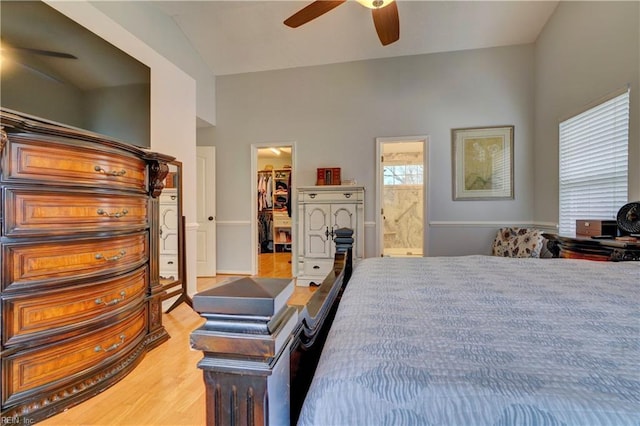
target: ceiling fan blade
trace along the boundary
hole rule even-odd
[[[284,24],[292,28],[296,28],[326,13],[347,1],[345,0],[332,1],[320,0],[319,1],[315,1],[291,16],[284,21]]]
[[[37,75],[51,81],[62,84],[65,84],[65,82],[57,77],[37,69],[29,65],[25,64],[21,62],[16,62],[18,65],[31,72]]]
[[[8,49],[17,51],[21,51],[33,54],[68,59],[78,59],[77,57],[71,54],[67,53],[47,50],[36,49],[32,48],[18,47],[9,47]]]
[[[372,9],[372,15],[377,34],[383,46],[385,46],[399,40],[399,19],[397,5],[395,1],[384,7],[377,9]]]

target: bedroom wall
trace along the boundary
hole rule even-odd
[[[150,123],[150,113],[149,109],[150,89],[149,84],[131,84],[121,86],[100,88],[87,91],[84,104],[86,128],[94,129],[96,132],[111,135],[118,139],[146,148],[150,140],[150,126],[146,126],[140,123]]]
[[[530,160],[533,151],[533,44],[508,47],[414,56],[216,77],[217,117],[215,139],[217,162],[217,198],[218,272],[248,272],[251,268],[251,184],[251,144],[269,142],[296,142],[296,181],[298,186],[315,184],[316,167],[341,167],[343,177],[355,179],[366,188],[365,222],[366,256],[375,256],[375,201],[376,137],[429,135],[428,226],[425,231],[428,255],[449,255],[488,253],[496,228],[502,224],[530,223],[533,218],[533,169]],[[504,125],[515,125],[515,199],[498,201],[452,201],[451,154],[451,128]]]
[[[196,80],[196,111],[199,126],[205,127],[215,125],[216,116],[215,77],[188,41],[183,31],[179,28],[171,17],[164,14],[151,2],[143,1],[91,1],[92,5],[117,22],[138,38],[179,67]]]
[[[558,126],[561,119],[581,111],[587,105],[630,83],[629,184],[629,201],[640,201],[640,2],[630,2],[561,2],[542,32],[536,44],[535,55],[536,74],[535,125],[536,145],[534,161],[535,165],[534,208],[536,222],[555,225],[558,221]]]
[[[196,222],[196,170],[195,163],[196,141],[196,90],[195,81],[188,75],[100,11],[88,2],[79,0],[72,2],[46,2],[51,6],[87,28],[127,53],[133,56],[151,68],[151,150],[174,156],[183,163],[184,185],[183,211],[187,219],[187,277],[196,277],[196,228],[189,225]],[[196,292],[196,280],[188,280],[190,294]]]
[[[0,88],[0,98],[5,106],[9,105],[14,111],[31,111],[32,115],[43,117],[51,117],[52,120],[69,124],[78,127],[83,127],[84,113],[84,92],[76,87],[68,84],[61,84],[57,81],[46,78],[39,74],[31,72],[23,72],[18,68],[16,73],[10,67],[8,71],[3,63],[2,84]],[[37,103],[32,102],[33,98],[38,99]]]

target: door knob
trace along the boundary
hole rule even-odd
[[[213,216],[209,216],[208,219],[209,221],[213,221],[214,217],[213,219]]]

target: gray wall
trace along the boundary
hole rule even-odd
[[[216,108],[215,89],[215,77],[207,67],[171,16],[162,13],[153,2],[139,1],[101,1],[89,1],[93,6],[125,28],[132,34],[178,66],[196,80],[197,91],[196,108],[199,128],[215,125]]]
[[[30,114],[39,117],[47,117],[51,120],[77,127],[83,127],[84,121],[84,92],[75,86],[68,84],[63,84],[58,81],[47,78],[45,74],[21,68],[8,69],[4,68],[2,72],[2,83],[0,87],[0,98],[3,107]]]
[[[146,84],[133,84],[120,86],[95,89],[86,92],[85,107],[86,128],[90,128],[99,133],[103,133],[139,146],[149,148],[150,136],[150,86]]]
[[[628,84],[631,86],[630,103],[629,164],[629,201],[640,201],[640,2],[570,2],[560,3],[538,40],[536,47],[536,69],[535,174],[535,219],[540,222],[558,223],[558,123],[564,118],[581,111],[585,106]]]
[[[149,148],[150,136],[150,86],[145,84],[106,87],[90,90],[82,90],[71,84],[55,81],[32,72],[23,71],[18,73],[4,72],[0,93],[1,102],[3,107],[72,126],[103,134],[137,146]]]
[[[629,200],[640,200],[640,2],[561,2],[534,45],[529,45],[407,57],[221,77],[217,79],[217,125],[213,136],[217,150],[219,242],[219,269],[249,270],[252,250],[250,243],[251,198],[250,145],[259,142],[296,141],[296,176],[298,185],[314,184],[315,168],[326,166],[342,166],[343,176],[355,178],[367,188],[367,201],[365,208],[367,256],[375,255],[375,137],[425,135],[430,136],[426,239],[428,255],[456,255],[487,253],[496,228],[503,225],[531,225],[554,230],[558,220],[558,144],[557,127],[560,120],[627,84],[631,87],[629,183]],[[515,124],[515,201],[451,201],[451,149],[450,130],[456,127]]]
[[[250,271],[253,249],[250,242],[251,204],[251,144],[269,142],[296,142],[295,174],[297,186],[314,184],[317,167],[341,167],[344,178],[354,178],[367,190],[365,210],[366,256],[375,255],[375,201],[376,137],[429,135],[428,225],[425,229],[428,255],[447,255],[487,253],[496,228],[499,224],[530,223],[533,219],[533,165],[530,159],[533,153],[534,45],[521,45],[509,47],[415,56],[218,77],[216,81],[217,113],[215,136],[217,168],[218,271]],[[515,199],[499,201],[452,201],[451,152],[451,128],[515,125]]]

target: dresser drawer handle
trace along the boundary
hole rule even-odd
[[[124,342],[126,337],[125,334],[122,334],[118,337],[120,338],[120,342],[115,343],[110,346],[106,348],[104,348],[101,346],[97,346],[94,348],[94,352],[102,352],[100,351],[108,352],[112,351],[116,349],[121,346]]]
[[[316,265],[315,265],[314,264],[313,269],[317,269],[315,270],[320,269],[320,266]]]
[[[128,210],[127,209],[123,209],[119,212],[109,213],[104,210],[105,209],[99,208],[96,213],[99,215],[103,215],[105,216],[119,218],[128,214]]]
[[[126,170],[123,169],[119,171],[112,170],[114,171],[108,171],[104,169],[100,166],[96,165],[94,168],[95,171],[103,173],[109,176],[123,176],[126,174]]]
[[[98,260],[103,259],[107,261],[117,261],[121,259],[126,255],[126,251],[125,250],[121,250],[118,255],[117,255],[110,257],[104,257],[104,255],[100,253],[96,254],[94,258]]]
[[[309,196],[311,199],[316,199],[314,198],[318,195],[315,193],[310,193]]]
[[[108,302],[104,302],[101,297],[95,300],[95,304],[99,305],[103,304],[106,306],[112,306],[117,304],[125,300],[126,293],[124,290],[120,292],[120,298],[117,298],[112,300]]]
[[[351,198],[352,194],[350,193],[343,193],[344,197],[348,199],[349,198]]]

